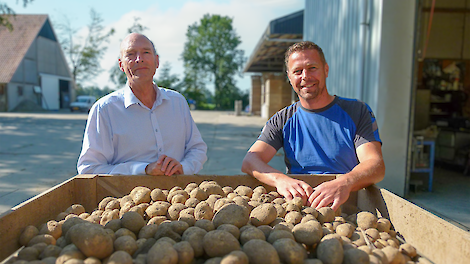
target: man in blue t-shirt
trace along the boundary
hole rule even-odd
[[[289,200],[295,197],[302,197],[305,204],[317,208],[329,206],[336,210],[348,199],[350,192],[355,191],[380,181],[384,178],[385,170],[381,148],[382,143],[379,136],[376,120],[369,106],[359,100],[343,98],[329,94],[326,85],[329,68],[321,48],[312,42],[304,41],[293,45],[286,51],[285,58],[288,78],[294,90],[298,94],[299,101],[277,112],[266,124],[259,138],[251,147],[243,160],[242,171],[255,177],[263,183],[276,187],[278,192]],[[280,147],[284,147],[287,174],[343,174],[337,179],[323,183],[313,188],[303,181],[292,178],[268,165]]]

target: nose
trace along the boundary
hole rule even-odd
[[[301,76],[303,80],[308,79],[309,75],[307,70],[302,70],[302,72]]]
[[[136,63],[143,62],[143,56],[139,53],[137,53],[136,58]]]

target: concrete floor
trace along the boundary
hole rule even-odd
[[[415,192],[411,192],[406,199],[419,206],[452,223],[460,227],[465,230],[470,231],[470,176],[463,175],[463,170],[455,169],[436,165],[434,171],[434,175],[433,188],[432,192],[428,192],[426,187],[427,183],[426,178],[422,178],[425,184]],[[417,175],[413,175],[411,176],[420,177]]]

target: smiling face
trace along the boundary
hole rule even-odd
[[[145,81],[143,82],[152,82],[155,72],[159,65],[158,55],[155,54],[155,50],[149,39],[143,35],[134,33],[126,37],[121,44],[121,55],[119,61],[120,69],[125,73],[130,83]]]
[[[294,90],[298,95],[301,103],[304,107],[311,108],[315,105],[324,100],[328,100],[329,96],[326,86],[326,79],[328,75],[329,68],[328,64],[323,62],[317,50],[311,49],[307,49],[294,52],[290,55],[287,65],[287,74],[290,82]]]

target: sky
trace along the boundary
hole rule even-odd
[[[238,48],[244,51],[246,59],[250,57],[270,21],[304,9],[306,0],[137,0],[131,1],[113,0],[35,0],[24,8],[21,0],[9,0],[4,2],[18,14],[47,14],[53,24],[62,23],[68,20],[73,28],[84,31],[90,20],[90,13],[91,7],[100,15],[107,30],[114,27],[115,33],[110,39],[107,50],[101,61],[102,72],[97,76],[91,79],[85,85],[94,85],[102,88],[106,87],[115,88],[109,77],[109,69],[117,63],[120,42],[127,34],[127,30],[134,22],[135,16],[140,18],[139,23],[148,28],[144,33],[154,42],[160,59],[160,65],[167,62],[171,65],[171,74],[176,74],[182,80],[184,70],[181,57],[184,47],[188,26],[198,23],[205,14],[216,14],[229,17],[233,19],[232,25],[242,42]],[[250,73],[244,73],[242,77],[236,79],[238,87],[244,91],[250,90],[251,84]],[[159,73],[157,68],[156,78]]]

